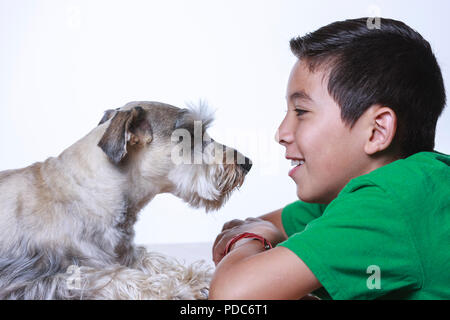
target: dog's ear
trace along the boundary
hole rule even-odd
[[[130,110],[122,111],[114,111],[116,112],[104,134],[98,144],[98,145],[106,154],[111,161],[116,164],[120,163],[127,153],[127,147],[130,145],[144,145],[149,144],[152,140],[152,128],[146,116],[146,111],[141,107],[137,106]]]
[[[109,109],[105,111],[103,116],[101,120],[100,121],[97,126],[98,126],[109,120],[113,115],[116,110],[118,110],[119,109],[113,110],[114,109]]]

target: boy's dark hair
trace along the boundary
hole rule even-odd
[[[341,108],[341,117],[345,123],[351,127],[368,108],[374,104],[380,104],[391,108],[397,115],[397,131],[393,142],[400,150],[400,156],[404,158],[421,151],[433,151],[437,119],[443,111],[446,101],[445,89],[440,68],[429,44],[421,35],[402,22],[390,19],[380,19],[380,29],[369,29],[367,22],[369,18],[361,18],[332,23],[302,37],[293,38],[289,43],[293,53],[308,64],[310,70],[314,71],[318,67],[326,67],[329,74],[328,91]]]

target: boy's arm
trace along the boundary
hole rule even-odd
[[[278,229],[282,232],[286,239],[287,237],[287,235],[284,229],[281,216],[283,208],[281,208],[279,209],[264,215],[260,216],[259,218],[266,221],[270,222]]]
[[[239,300],[246,299],[299,299],[305,296],[309,293],[321,287],[321,284],[310,270],[297,255],[288,249],[283,247],[277,247],[273,249],[265,251],[260,242],[255,240],[245,239],[236,243],[236,247],[227,255],[226,255],[218,265],[215,272],[210,286],[209,299],[219,299],[224,300],[235,299]]]
[[[321,287],[320,283],[311,271],[295,253],[284,247],[276,247],[265,252],[261,242],[249,239],[241,239],[234,245],[232,251],[223,258],[215,260],[217,265],[210,288],[209,299],[301,299],[308,299],[309,293]],[[238,227],[236,231],[240,231],[248,226],[250,230],[263,236],[270,240],[277,239],[273,245],[285,240],[287,236],[282,223],[281,213],[283,209],[279,209],[257,218],[250,218],[245,221],[237,220],[231,221],[225,225],[222,234],[230,233],[230,237],[235,233],[226,231]],[[258,230],[258,226],[265,227]],[[270,223],[264,226],[266,222]]]
[[[279,209],[264,215],[258,218],[248,218],[245,220],[234,219],[224,224],[222,231],[217,237],[213,245],[212,255],[214,263],[217,265],[223,257],[224,250],[229,240],[238,235],[245,232],[250,232],[258,234],[264,237],[271,242],[273,246],[287,239],[287,236],[282,225],[281,216],[282,209]]]

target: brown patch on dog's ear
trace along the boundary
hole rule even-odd
[[[137,106],[130,110],[124,111],[116,111],[116,112],[104,134],[98,144],[98,145],[106,154],[111,161],[116,164],[120,163],[127,153],[127,145],[146,145],[152,141],[152,131],[150,123],[147,119],[145,110],[141,107]]]

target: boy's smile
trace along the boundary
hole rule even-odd
[[[368,156],[364,151],[364,146],[371,133],[364,126],[368,120],[363,116],[357,121],[352,129],[343,122],[340,115],[341,109],[328,92],[327,87],[328,82],[326,73],[320,69],[312,73],[305,62],[299,60],[294,66],[291,72],[287,88],[287,113],[278,130],[278,142],[286,147],[286,158],[292,161],[294,168],[288,173],[297,185],[297,194],[300,199],[307,202],[326,203],[331,202],[351,179],[369,172],[374,169]]]

